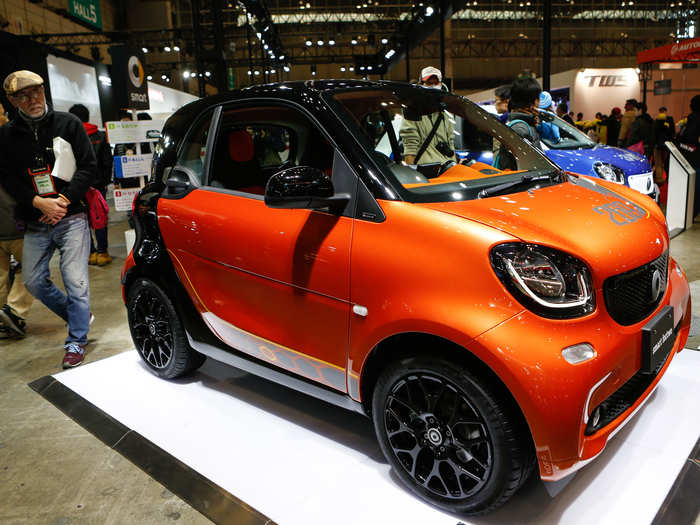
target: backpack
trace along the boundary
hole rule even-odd
[[[516,169],[517,167],[515,157],[508,151],[503,151],[504,147],[501,145],[494,159],[493,164],[494,167],[501,170],[508,169]],[[529,134],[529,141],[534,147],[535,137],[532,128],[528,123],[521,119],[514,119],[506,123],[506,126],[510,128],[517,123],[522,123],[527,126]]]
[[[101,229],[107,227],[109,208],[101,192],[93,187],[90,187],[85,195],[88,211],[88,222],[91,229]]]

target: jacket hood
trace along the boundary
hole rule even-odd
[[[587,263],[593,274],[596,288],[601,287],[604,278],[636,268],[661,255],[669,246],[667,230],[661,212],[651,200],[627,188],[582,177],[570,177],[570,181],[539,189],[469,201],[420,204],[430,208],[482,223],[514,236],[525,242],[546,245],[574,255]]]
[[[98,130],[97,126],[93,124],[88,122],[84,122],[83,124],[84,128],[88,135],[89,136],[95,134]]]
[[[652,169],[648,160],[642,155],[621,148],[599,145],[589,149],[564,150],[560,149],[550,149],[545,152],[546,156],[561,168],[574,173],[599,177],[594,168],[595,162],[602,162],[610,164],[623,170],[626,176],[645,173],[649,173]]]

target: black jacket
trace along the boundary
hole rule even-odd
[[[628,138],[625,144],[626,147],[636,144],[641,141],[643,143],[645,151],[648,156],[653,145],[653,137],[654,139],[653,129],[654,121],[648,113],[643,113],[636,118],[631,125]]]
[[[96,159],[92,146],[80,120],[72,114],[61,112],[55,112],[49,109],[47,116],[36,125],[31,125],[19,116],[0,129],[0,182],[17,203],[16,216],[24,221],[34,221],[40,218],[41,212],[32,206],[32,200],[37,194],[28,171],[35,163],[36,155],[42,155],[49,168],[53,168],[55,161],[52,147],[54,137],[61,137],[71,145],[76,163],[76,170],[70,182],[53,177],[56,194],[47,197],[56,196],[59,192],[72,203],[68,206],[67,215],[87,211],[83,201],[86,190],[96,182]]]

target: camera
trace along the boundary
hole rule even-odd
[[[442,154],[447,157],[451,157],[454,156],[455,151],[451,149],[449,145],[446,141],[439,141],[435,146],[438,152]]]

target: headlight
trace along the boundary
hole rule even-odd
[[[506,287],[521,304],[535,313],[547,318],[564,319],[583,316],[594,311],[595,301],[590,271],[582,261],[566,253],[543,246],[519,243],[508,243],[494,247],[491,252],[491,263],[497,275]]]
[[[602,178],[609,181],[621,184],[625,184],[625,179],[623,170],[617,167],[607,163],[601,162],[596,162],[593,167],[597,175]]]

